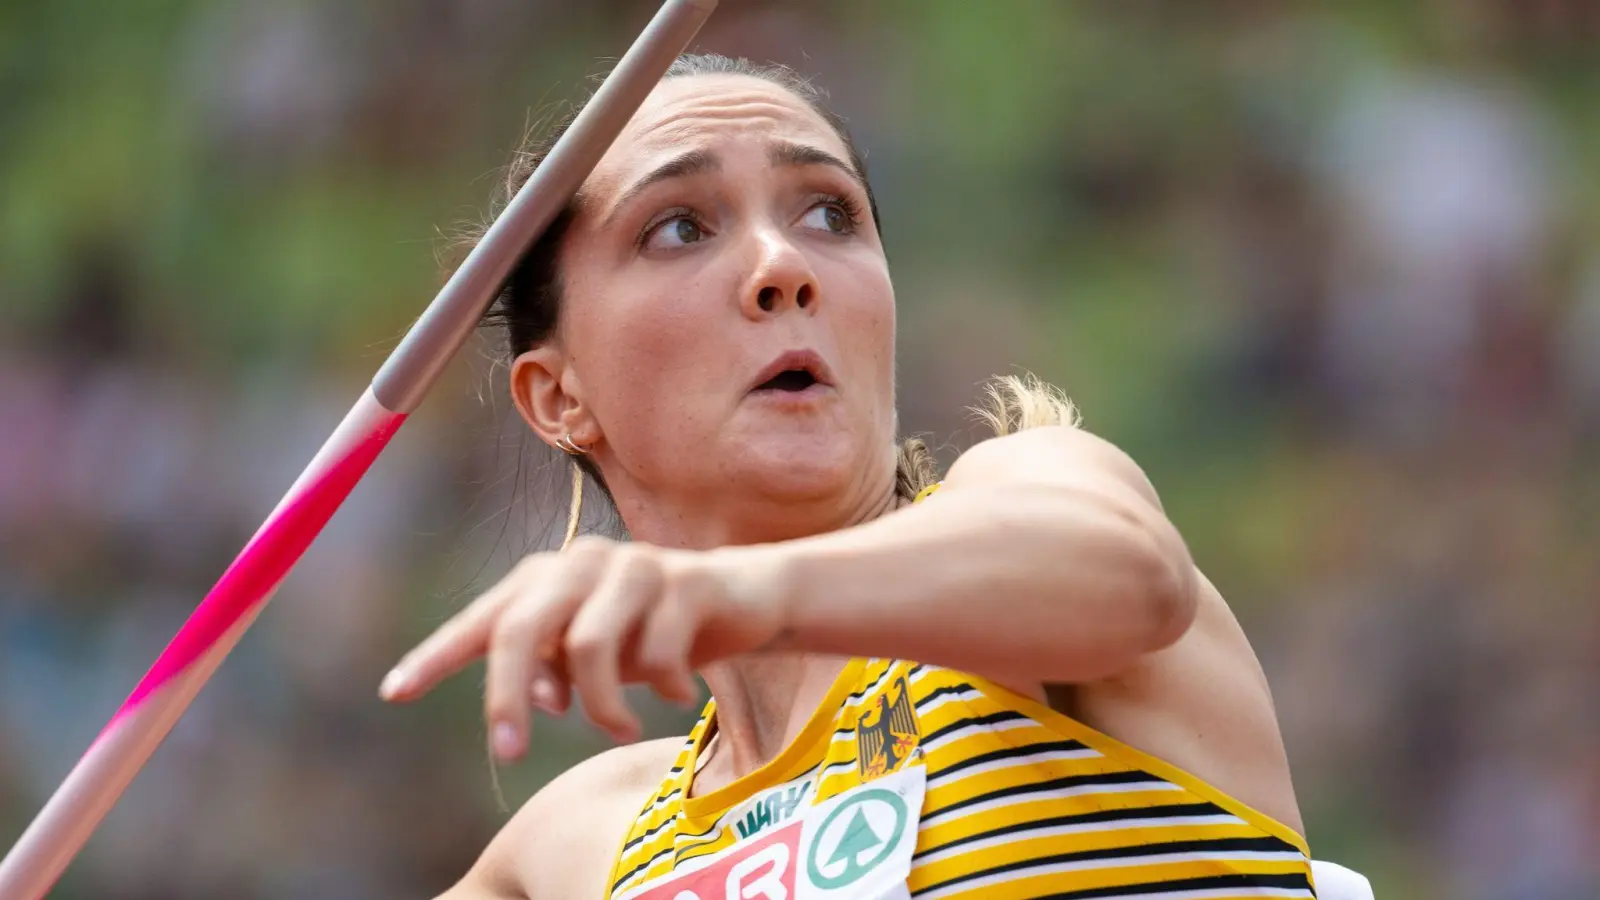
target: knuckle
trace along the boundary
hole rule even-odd
[[[591,663],[603,656],[610,643],[608,637],[604,632],[594,629],[574,629],[567,634],[564,643],[565,652],[569,658],[580,664]]]
[[[491,633],[490,646],[500,649],[512,648],[529,642],[538,630],[540,622],[539,610],[527,604],[514,604],[497,618]]]
[[[512,588],[506,591],[500,602],[503,604],[533,585],[539,584],[550,576],[554,564],[547,553],[535,553],[524,557],[516,563],[501,581],[501,585]]]
[[[566,552],[570,556],[575,560],[587,562],[594,562],[609,556],[612,550],[617,544],[609,539],[593,535],[584,535],[575,539]]]
[[[618,560],[616,574],[626,584],[643,587],[664,584],[666,576],[657,554],[650,550],[642,549],[625,554]]]
[[[650,649],[642,652],[637,662],[640,672],[647,680],[656,681],[675,676],[684,669],[682,663],[674,651],[666,649]]]
[[[689,605],[712,592],[716,589],[717,577],[708,567],[701,565],[685,564],[671,567],[667,574],[667,586],[669,595],[680,604]]]
[[[653,551],[649,546],[641,544],[618,545],[613,557],[613,565],[623,571],[632,571],[648,564]]]

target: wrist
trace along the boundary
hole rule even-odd
[[[792,543],[777,543],[724,548],[713,552],[722,556],[720,562],[728,570],[736,614],[761,624],[768,637],[760,649],[764,651],[797,651],[803,599],[801,561]]]

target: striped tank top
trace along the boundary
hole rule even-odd
[[[659,789],[648,799],[623,840],[609,879],[610,900],[776,900],[780,898],[1140,898],[1146,900],[1314,897],[1308,849],[1299,834],[1176,768],[992,682],[956,671],[899,660],[856,659],[849,662],[800,734],[772,762],[722,788],[691,798],[690,785],[715,721],[715,703],[708,705]]]

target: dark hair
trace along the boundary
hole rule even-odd
[[[520,259],[484,322],[504,329],[510,359],[547,341],[558,326],[562,297],[562,281],[557,261],[561,244],[577,210],[578,198],[573,201]],[[669,79],[707,75],[743,75],[772,83],[798,96],[836,131],[846,147],[849,162],[867,183],[865,162],[840,116],[827,107],[825,93],[788,66],[761,63],[714,54],[688,54],[677,59],[664,76]],[[502,208],[527,181],[587,101],[586,97],[549,122],[542,134],[533,134],[515,154],[505,174],[497,207]],[[900,444],[897,462],[897,493],[910,498],[931,484],[935,477],[932,455],[921,440],[911,439]],[[589,459],[577,455],[571,459],[610,496],[600,472]],[[868,183],[866,190],[874,223],[880,222],[876,200]]]

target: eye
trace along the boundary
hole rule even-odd
[[[838,200],[830,199],[814,206],[806,212],[801,221],[803,226],[839,235],[851,234],[856,230],[857,218],[850,209]]]
[[[672,250],[704,240],[705,233],[700,224],[687,214],[677,214],[659,223],[649,230],[643,243],[648,249],[659,250]]]

